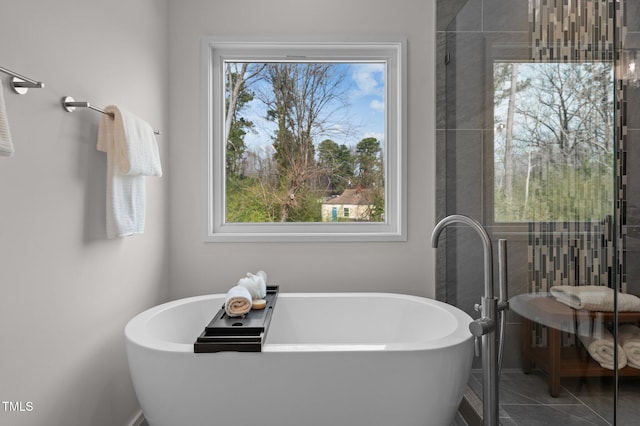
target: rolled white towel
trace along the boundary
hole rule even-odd
[[[635,368],[640,368],[640,327],[630,324],[625,324],[620,326],[618,331],[619,343],[622,347],[627,358],[628,365]]]
[[[249,273],[248,272],[246,277],[239,280],[237,284],[239,286],[245,287],[250,293],[253,299],[262,299],[266,297],[266,282],[267,276],[264,271],[260,271],[255,274]]]
[[[613,336],[602,323],[596,322],[592,328],[591,321],[587,320],[578,325],[578,335],[579,339],[585,347],[593,359],[599,363],[604,368],[612,370],[614,369],[615,352],[614,349],[615,342]],[[617,345],[618,367],[620,369],[627,365],[627,358],[624,351],[620,345]]]
[[[252,296],[246,288],[239,286],[235,286],[228,291],[225,297],[225,311],[229,317],[236,317],[243,316],[251,310],[252,304]]]

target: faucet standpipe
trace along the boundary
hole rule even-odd
[[[480,305],[476,305],[476,310],[480,308],[481,318],[470,323],[469,330],[476,339],[476,352],[479,337],[481,339],[482,349],[483,381],[483,426],[499,426],[498,411],[499,398],[498,387],[498,371],[499,355],[497,346],[496,331],[498,308],[498,300],[494,297],[493,286],[493,258],[491,241],[486,231],[479,222],[466,216],[460,215],[452,215],[444,218],[436,224],[431,237],[432,247],[437,248],[439,236],[443,229],[450,224],[457,223],[465,224],[475,230],[483,242],[484,262],[484,281],[485,293]],[[504,292],[501,285],[501,299],[506,301],[506,288]],[[506,309],[506,305],[500,309]]]

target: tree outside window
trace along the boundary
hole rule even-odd
[[[601,220],[611,209],[613,198],[614,132],[613,65],[606,62],[588,63],[494,63],[494,222],[558,221],[582,221]]]
[[[384,211],[384,162],[381,140],[384,136],[385,63],[303,62],[226,62],[225,66],[226,192],[226,220],[232,222],[322,222],[322,202],[351,188],[359,187],[375,191]],[[370,215],[369,221],[381,220],[382,215]]]

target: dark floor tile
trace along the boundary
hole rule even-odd
[[[504,370],[501,375],[499,384],[501,403],[499,415],[501,426],[534,426],[538,425],[549,426],[560,425],[564,426],[583,425],[610,426],[613,422],[615,381],[610,378],[593,377],[589,378],[563,378],[559,398],[549,396],[546,375],[538,370],[526,375],[517,370]],[[635,426],[640,424],[640,377],[621,377],[618,383],[619,387],[618,406],[616,422],[617,426]],[[473,370],[468,384],[480,397],[482,394],[482,371]]]
[[[549,394],[546,376],[542,373],[535,370],[528,375],[516,370],[511,371],[503,371],[500,376],[499,384],[500,404],[581,404],[571,393],[562,388],[559,397],[553,397]],[[472,375],[474,382],[469,382],[470,386],[477,392],[482,392],[482,373],[474,371]]]
[[[618,403],[616,415],[616,424],[619,426],[634,426],[640,424],[640,381],[636,378],[629,380],[629,378],[621,378],[619,382]],[[589,407],[611,423],[613,423],[614,409],[613,382],[607,387],[602,387],[594,391],[592,386],[589,393],[582,389],[578,397],[585,405]]]
[[[621,380],[620,382],[618,399],[617,422],[618,426],[635,426],[640,424],[640,382],[637,377],[635,380]]]
[[[582,377],[580,378],[569,378],[561,380],[562,387],[567,390],[572,394],[579,398],[586,397],[600,397],[598,396],[609,397],[612,401],[615,384],[613,377]]]
[[[513,421],[519,426],[547,426],[551,425],[574,426],[606,426],[609,424],[605,420],[599,417],[591,410],[587,407],[582,405],[538,405],[534,406],[524,405],[509,405],[503,407]]]
[[[561,391],[558,397],[553,397],[549,394],[547,381],[547,377],[541,372],[535,370],[528,374],[524,374],[520,372],[503,373],[500,382],[500,387],[501,403],[508,404],[581,404],[572,394],[561,389]]]

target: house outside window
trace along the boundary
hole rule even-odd
[[[382,211],[376,209],[377,191],[370,189],[364,189],[360,186],[350,189],[346,189],[342,194],[325,200],[322,205],[322,220],[327,222],[330,221],[351,221],[356,222],[361,221],[365,221],[369,222],[379,220],[383,220]],[[342,212],[342,216],[339,217],[333,214],[338,211],[338,207]]]

